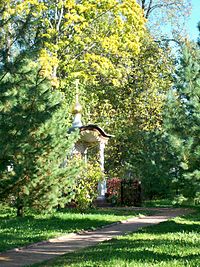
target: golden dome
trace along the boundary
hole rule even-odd
[[[81,113],[82,109],[82,107],[80,103],[78,102],[76,102],[74,106],[72,111],[73,113],[74,114]]]

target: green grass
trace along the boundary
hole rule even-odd
[[[95,228],[131,217],[137,216],[140,214],[151,214],[147,211],[138,211],[119,209],[92,209],[82,213],[72,209],[65,210],[47,215],[43,215],[31,214],[23,218],[19,218],[15,217],[15,213],[13,209],[8,208],[0,206],[0,251],[4,251],[9,249],[23,246],[32,243],[49,239],[50,238],[62,235],[62,234],[71,232],[75,232],[87,229],[95,229]]]
[[[101,243],[100,245],[64,255],[46,263],[33,266],[73,267],[149,267],[153,266],[158,267],[200,267],[200,212],[180,218],[176,218],[158,225],[145,228],[135,233],[117,238],[110,241]]]
[[[176,200],[172,199],[156,199],[154,200],[147,200],[143,202],[143,207],[154,207],[163,208],[165,207],[174,208],[172,207],[177,208],[182,207],[182,208],[186,207],[184,208],[194,208],[198,206],[196,205],[191,201],[193,200],[184,202],[181,204],[174,201]]]
[[[178,205],[173,205],[173,201],[169,199],[159,199],[157,200],[152,200],[146,201],[142,204],[146,207],[171,207],[176,206]]]

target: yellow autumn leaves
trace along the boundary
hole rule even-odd
[[[83,0],[78,2],[74,0],[51,0],[47,1],[43,0],[9,0],[5,5],[4,18],[8,19],[13,16],[19,16],[25,20],[29,15],[35,22],[35,27],[42,29],[38,36],[44,40],[43,45],[41,49],[39,62],[42,70],[41,74],[48,78],[52,77],[54,85],[59,87],[59,83],[55,81],[55,77],[58,82],[64,76],[70,81],[77,77],[84,81],[89,81],[93,83],[98,83],[99,75],[111,80],[116,84],[116,80],[120,78],[129,64],[129,59],[133,56],[138,54],[140,50],[141,39],[145,31],[145,21],[142,10],[135,0],[124,0],[120,1],[114,0]]]
[[[68,1],[62,1],[52,2],[50,14],[48,6],[44,9],[46,30],[43,34],[43,37],[46,37],[45,48],[46,52],[43,51],[41,61],[46,75],[50,75],[50,68],[48,65],[56,64],[54,60],[49,60],[53,55],[57,57],[56,61],[69,81],[79,77],[83,81],[89,81],[93,83],[98,82],[99,74],[114,81],[119,78],[120,73],[127,67],[129,58],[139,53],[140,47],[140,40],[144,34],[145,28],[145,20],[141,9],[135,0],[123,1],[109,0],[93,1],[93,0],[77,2],[73,0]],[[122,68],[122,63],[125,58],[127,62]],[[60,76],[58,71],[56,75],[59,80]],[[46,62],[43,56],[46,54]]]

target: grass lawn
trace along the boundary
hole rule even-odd
[[[173,205],[173,201],[168,199],[160,199],[156,200],[152,200],[146,201],[143,203],[145,207],[178,207],[178,205]]]
[[[196,213],[180,218],[180,217],[157,225],[142,229],[138,232],[125,236],[120,237],[107,242],[104,242],[94,247],[87,248],[78,252],[70,253],[48,262],[38,265],[33,266],[46,266],[63,267],[67,266],[72,267],[149,267],[153,266],[160,267],[200,267],[200,210]]]
[[[15,211],[12,209],[0,206],[0,251],[4,251],[9,249],[26,245],[31,243],[45,240],[54,237],[58,236],[62,234],[72,232],[76,232],[81,230],[92,229],[131,217],[137,216],[140,214],[146,215],[151,213],[147,211],[135,211],[131,210],[127,211],[122,209],[92,209],[87,211],[83,213],[78,212],[74,210],[70,209],[57,212],[47,215],[41,215],[31,214],[23,218],[19,218],[15,217]]]

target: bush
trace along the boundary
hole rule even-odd
[[[112,178],[107,180],[107,198],[109,202],[115,205],[117,205],[121,204],[121,179],[119,178]]]
[[[188,198],[184,197],[181,193],[180,195],[176,196],[173,201],[172,204],[175,205],[182,205],[187,204]]]
[[[141,184],[139,180],[135,179],[128,179],[112,178],[107,181],[107,197],[108,201],[115,205],[119,205],[136,206],[141,206],[141,200],[142,202],[141,195]]]
[[[84,165],[77,181],[77,186],[76,186],[74,199],[75,205],[78,209],[83,210],[88,208],[92,206],[93,201],[97,198],[98,194],[97,186],[99,181],[102,179],[102,173],[99,166],[100,165],[89,163],[85,164]]]

